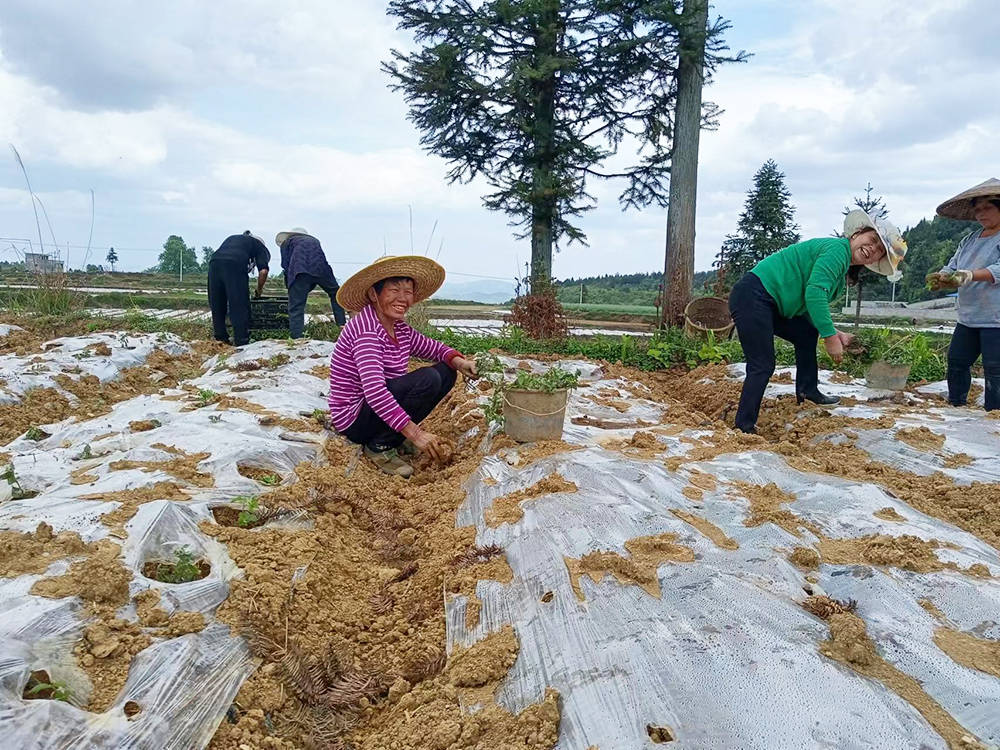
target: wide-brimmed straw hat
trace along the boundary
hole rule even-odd
[[[937,213],[943,217],[962,220],[975,220],[973,200],[977,198],[987,198],[1000,199],[1000,179],[991,178],[943,202],[937,209]]]
[[[296,227],[289,230],[280,232],[276,235],[275,240],[276,244],[280,247],[290,236],[297,235],[313,236],[304,228],[300,227]]]
[[[414,280],[414,301],[419,302],[429,297],[439,289],[445,280],[445,271],[443,267],[426,256],[384,256],[354,274],[341,285],[337,294],[337,301],[344,309],[356,312],[360,311],[368,304],[367,291],[377,282],[384,279],[396,277],[408,277]]]
[[[896,226],[885,219],[873,217],[863,210],[855,209],[847,214],[844,221],[844,235],[849,238],[862,229],[871,228],[875,230],[886,249],[886,255],[873,264],[866,264],[867,268],[883,276],[890,277],[896,276],[899,263],[904,257],[907,251],[907,244]]]

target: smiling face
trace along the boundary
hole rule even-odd
[[[850,239],[850,247],[852,255],[852,265],[863,265],[867,266],[877,262],[886,255],[886,250],[878,234],[874,229],[866,228],[855,233]]]
[[[974,200],[973,207],[975,219],[988,231],[995,231],[1000,230],[1000,208],[991,199],[985,198],[979,198]]]
[[[376,303],[377,310],[388,319],[393,322],[404,320],[409,307],[414,304],[415,287],[413,279],[391,279],[381,282],[381,289],[371,288],[368,293],[370,299]]]

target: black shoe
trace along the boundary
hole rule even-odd
[[[835,396],[830,396],[820,393],[818,390],[810,393],[796,394],[797,403],[800,404],[807,400],[818,405],[832,405],[840,403],[840,398]]]

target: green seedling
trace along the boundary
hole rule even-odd
[[[198,399],[200,406],[206,406],[215,401],[218,397],[217,393],[208,389],[203,389],[198,391]]]
[[[240,496],[235,498],[233,502],[242,508],[237,519],[237,525],[245,528],[259,521],[260,517],[258,512],[260,508],[258,497]]]
[[[274,368],[287,364],[290,360],[290,356],[284,353],[280,353],[272,356],[266,362],[269,367]]]
[[[73,457],[73,460],[87,460],[93,458],[93,453],[90,444],[86,444],[80,454]]]
[[[156,579],[162,582],[171,583],[186,583],[199,579],[201,571],[195,562],[194,555],[185,546],[176,550],[174,554],[175,558],[173,563],[161,563],[157,565],[156,574]]]
[[[45,432],[36,426],[32,426],[25,434],[25,439],[37,442],[45,439],[50,436]]]
[[[217,423],[221,422],[222,416],[217,414],[213,414],[208,417],[209,421],[213,423]]]
[[[72,694],[70,690],[64,683],[57,681],[51,682],[41,682],[37,683],[25,693],[28,696],[34,696],[46,691],[51,691],[50,699],[65,702],[69,701]]]
[[[524,371],[519,371],[512,383],[506,383],[502,378],[503,366],[497,356],[487,352],[476,355],[477,369],[481,375],[494,384],[494,388],[483,408],[484,416],[488,424],[499,426],[503,424],[503,406],[505,394],[508,390],[527,390],[551,393],[557,390],[578,387],[579,373],[572,373],[558,367],[553,367],[541,374]]]
[[[277,486],[281,480],[280,476],[272,473],[265,473],[260,475],[257,481],[266,486]]]

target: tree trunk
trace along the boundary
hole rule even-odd
[[[693,278],[698,155],[702,112],[702,96],[705,40],[708,20],[708,0],[684,0],[684,13],[686,20],[682,29],[674,139],[672,150],[664,279],[664,302],[661,311],[660,325],[679,325],[683,323],[684,309],[690,300]]]
[[[557,55],[560,30],[560,0],[549,0],[540,14],[535,36],[534,68],[551,70],[548,74],[538,77],[533,83],[533,157],[531,198],[532,210],[531,239],[531,272],[530,287],[533,294],[550,286],[552,277],[553,223],[556,213],[556,201],[554,197],[553,168],[555,157],[555,118],[556,76],[550,61]]]

